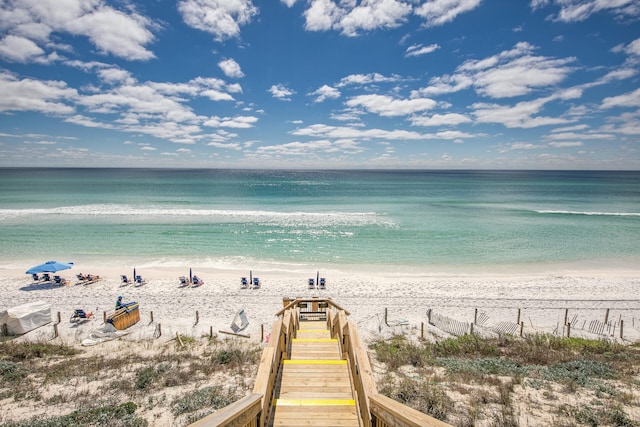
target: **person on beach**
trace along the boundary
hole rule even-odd
[[[122,296],[118,296],[117,300],[115,304],[115,307],[116,311],[125,307],[125,306],[122,300],[123,297]]]

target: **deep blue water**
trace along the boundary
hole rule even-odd
[[[640,172],[512,171],[293,171],[106,169],[22,169],[0,168],[0,258],[3,264],[27,260],[37,262],[46,259],[120,261],[129,259],[164,262],[168,260],[236,267],[258,262],[280,266],[368,265],[451,266],[469,265],[492,266],[602,260],[640,259]]]

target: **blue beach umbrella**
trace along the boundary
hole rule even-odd
[[[189,277],[189,281],[191,282],[193,281],[192,274],[192,270],[190,267]]]
[[[26,271],[26,274],[46,273],[54,273],[58,271],[72,268],[74,263],[73,262],[63,263],[58,262],[54,261],[48,261],[44,263],[33,267]]]

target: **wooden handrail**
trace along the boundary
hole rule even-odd
[[[451,425],[423,413],[400,403],[390,398],[380,394],[374,394],[369,396],[370,410],[376,422],[371,425],[378,427],[385,427],[389,426],[398,427],[451,427]]]
[[[233,403],[208,416],[201,419],[189,425],[192,427],[208,427],[233,425],[244,426],[257,426],[260,418],[262,395],[258,393],[253,393]]]

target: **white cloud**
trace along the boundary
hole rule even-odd
[[[36,58],[42,57],[45,52],[34,42],[24,37],[9,35],[0,40],[0,57],[1,57],[9,61],[23,63],[31,62]]]
[[[538,114],[548,102],[563,98],[557,95],[530,101],[517,103],[513,105],[503,105],[479,103],[472,105],[477,122],[482,123],[499,123],[509,128],[531,128],[548,125],[568,124],[571,120],[559,117],[552,117],[538,116]]]
[[[219,62],[218,65],[226,76],[234,78],[240,78],[244,77],[244,73],[241,71],[241,67],[235,60],[231,59],[226,59]]]
[[[183,0],[178,3],[178,9],[181,14],[186,24],[194,28],[213,34],[217,41],[223,41],[230,38],[238,37],[240,33],[240,26],[250,23],[251,19],[258,14],[258,10],[253,4],[251,0]]]
[[[640,107],[640,89],[636,89],[635,91],[631,92],[621,95],[610,97],[605,98],[602,102],[601,108],[606,109],[616,107]]]
[[[24,79],[20,80],[16,77],[6,72],[0,72],[0,111],[6,112],[11,111],[34,111],[51,114],[59,114],[64,115],[74,113],[74,106],[67,104],[77,99],[78,95],[77,90],[67,87],[66,82],[56,81],[42,81],[30,79]]]
[[[368,74],[353,74],[343,78],[340,81],[337,85],[337,87],[341,87],[354,85],[359,86],[363,86],[371,84],[397,82],[401,80],[401,77],[394,75],[389,77],[378,73],[370,73]]]
[[[285,4],[286,6],[290,8],[295,4],[297,0],[281,0],[281,3]]]
[[[351,98],[346,104],[350,107],[361,107],[372,113],[378,114],[382,116],[398,116],[407,115],[422,111],[430,110],[436,106],[436,102],[428,98],[404,99],[395,99],[389,96],[372,94],[370,95],[362,95]]]
[[[249,128],[253,127],[253,124],[258,121],[258,118],[253,116],[246,116],[224,117],[218,117],[214,116],[208,120],[203,123],[203,125],[211,127],[243,128]]]
[[[609,12],[618,17],[636,17],[640,16],[640,7],[636,0],[531,0],[531,6],[533,10],[542,8],[552,4],[559,7],[560,11],[552,19],[563,22],[577,22],[585,20],[594,14],[604,11]]]
[[[412,46],[408,47],[405,53],[405,57],[415,57],[431,53],[435,51],[441,47],[437,44],[432,44],[428,46],[423,46],[422,44],[412,45]]]
[[[272,96],[278,99],[286,101],[291,101],[291,96],[296,93],[296,92],[288,88],[282,84],[278,84],[276,85],[272,85],[268,91],[272,94]]]
[[[129,5],[126,11],[118,10],[100,0],[65,0],[63,4],[58,0],[8,0],[0,4],[0,16],[2,16],[3,28],[9,34],[29,39],[41,49],[55,48],[69,50],[64,47],[51,42],[49,38],[52,33],[66,33],[76,36],[85,36],[104,54],[109,54],[131,60],[147,60],[155,56],[145,47],[155,39],[151,31],[156,25],[147,18],[139,14]],[[31,46],[30,51],[35,51]]]
[[[528,94],[532,89],[558,84],[574,69],[568,65],[576,60],[573,58],[556,59],[531,55],[534,47],[528,43],[524,42],[516,45],[512,50],[504,51],[497,55],[480,60],[471,60],[464,63],[457,70],[461,72],[469,72],[473,79],[476,90],[480,94],[495,98],[513,97]]]
[[[459,14],[467,12],[474,9],[479,6],[481,0],[431,0],[425,2],[415,10],[415,14],[425,19],[426,21],[426,26],[431,27],[438,26],[453,21]]]
[[[313,101],[317,103],[325,101],[327,99],[338,99],[341,95],[340,91],[337,89],[327,85],[323,85],[323,86],[319,88],[315,91],[309,94],[317,97]]]
[[[433,126],[453,126],[461,124],[473,122],[470,118],[464,115],[455,113],[440,115],[442,114],[435,114],[431,116],[412,116],[410,119],[411,124],[414,126],[422,126],[426,127]]]
[[[566,141],[562,142],[553,142],[549,143],[549,146],[556,148],[567,148],[580,147],[584,145],[582,142],[578,141]]]
[[[394,28],[399,26],[406,21],[407,17],[412,11],[413,7],[410,3],[396,0],[363,0],[358,3],[354,1],[341,1],[337,3],[332,0],[311,0],[309,8],[303,13],[306,19],[305,28],[309,31],[327,31],[332,29],[338,31],[347,36],[357,36],[360,31],[369,31],[377,29]]]

